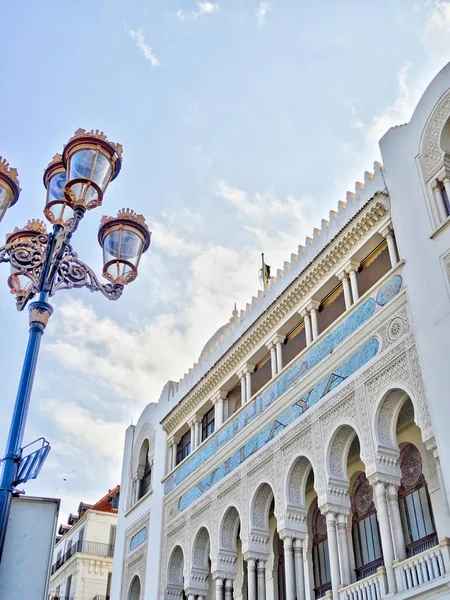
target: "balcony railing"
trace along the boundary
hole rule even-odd
[[[344,588],[339,594],[340,600],[380,600],[386,596],[387,592],[385,575],[385,571],[384,567],[379,567],[375,573]]]
[[[63,555],[53,564],[51,572],[52,575],[76,553],[78,552],[103,557],[113,557],[114,553],[114,545],[104,544],[96,542],[84,541],[78,541]]]
[[[406,591],[429,582],[442,576],[450,573],[450,539],[446,538],[437,545],[396,564],[394,562],[394,568],[396,579],[398,589]]]

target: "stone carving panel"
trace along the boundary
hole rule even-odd
[[[347,458],[350,445],[355,435],[355,431],[350,425],[342,425],[339,429],[333,439],[329,454],[329,471],[331,477],[344,481],[348,481],[347,470]]]
[[[287,488],[288,492],[287,501],[289,505],[299,508],[306,508],[305,496],[306,482],[309,474],[312,467],[310,461],[304,457],[300,457],[295,463],[291,471]]]
[[[421,148],[420,161],[425,181],[429,180],[443,162],[444,154],[440,144],[440,140],[443,128],[450,115],[450,90],[442,98],[432,113],[426,126]]]
[[[271,486],[264,482],[257,491],[252,504],[252,524],[255,529],[269,532],[269,511],[271,502],[274,494]]]
[[[405,400],[408,396],[402,389],[396,389],[389,392],[383,402],[379,411],[376,429],[376,433],[379,445],[389,448],[394,449],[398,448],[396,437],[396,424],[393,419],[398,415],[399,407]]]

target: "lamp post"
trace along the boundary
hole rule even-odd
[[[143,216],[129,209],[122,209],[116,217],[102,217],[98,238],[103,251],[103,275],[109,283],[101,283],[91,268],[81,261],[71,245],[71,239],[87,211],[101,205],[108,185],[119,173],[121,166],[122,146],[108,141],[103,132],[78,129],[64,148],[62,155],[56,154],[44,173],[44,184],[47,191],[44,215],[54,227],[49,234],[43,221],[33,219],[22,229],[17,228],[7,236],[6,243],[0,250],[0,262],[9,262],[11,267],[8,283],[11,293],[15,295],[17,309],[21,311],[32,298],[38,298],[29,304],[29,338],[2,467],[0,486],[0,561],[2,554],[13,492],[17,485],[37,476],[50,449],[49,443],[41,437],[41,447],[25,456],[22,444],[41,339],[53,309],[48,301],[58,290],[85,287],[92,291],[99,291],[110,300],[117,300],[122,294],[124,287],[136,278],[140,258],[150,245],[151,236]],[[17,173],[0,156],[0,222],[8,208],[17,202],[20,191]]]

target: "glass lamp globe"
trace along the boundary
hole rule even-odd
[[[0,221],[2,220],[8,208],[16,203],[19,197],[20,190],[17,170],[10,167],[6,160],[0,157]]]
[[[67,144],[64,149],[62,158],[67,172],[67,181],[65,189],[65,196],[71,206],[82,206],[89,210],[101,205],[104,194],[109,184],[119,173],[121,166],[122,146],[108,141],[105,135],[97,130],[88,132],[83,129],[79,129]]]
[[[99,230],[98,238],[103,250],[103,276],[112,283],[124,286],[134,280],[137,276],[139,263],[142,255],[150,246],[151,236],[143,216],[129,209],[121,209],[115,218],[111,217],[103,217]]]
[[[47,191],[46,198],[46,204],[43,212],[45,216],[51,224],[58,224],[64,226],[69,225],[73,217],[73,210],[68,204],[64,192],[66,184],[66,171],[60,154],[56,154],[45,170],[43,180]]]

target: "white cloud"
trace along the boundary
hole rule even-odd
[[[266,21],[266,17],[267,13],[271,10],[271,6],[269,2],[262,0],[261,1],[256,10],[255,14],[257,22],[260,27],[264,26]]]
[[[144,34],[142,28],[134,30],[133,29],[129,29],[125,26],[127,32],[133,41],[135,41],[137,47],[140,53],[146,60],[150,62],[151,66],[154,67],[160,66],[160,61],[154,54],[150,46],[146,43]]]
[[[198,19],[202,17],[219,11],[219,3],[215,2],[211,2],[207,0],[203,1],[196,2],[197,10],[187,13],[184,10],[180,9],[175,13],[178,18],[182,20],[189,19]]]
[[[432,3],[428,15],[428,19],[423,31],[421,40],[427,53],[433,61],[437,61],[437,68],[442,67],[450,58],[450,49],[449,45],[450,33],[450,2],[438,0]]]

